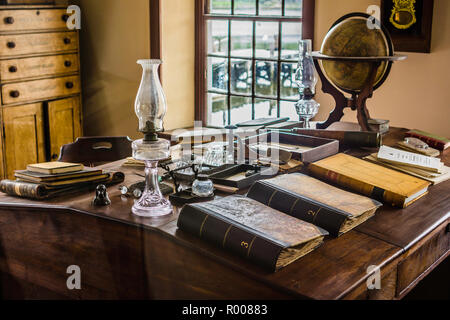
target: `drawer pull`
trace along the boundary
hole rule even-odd
[[[58,158],[58,154],[53,154],[51,158],[53,159],[51,160],[57,160]]]
[[[10,66],[9,68],[9,72],[12,73],[18,72],[17,71],[17,67],[15,66]]]
[[[10,42],[7,43],[7,47],[11,49],[15,48],[16,46],[15,42],[10,41]]]
[[[68,89],[72,89],[74,86],[73,82],[66,82],[66,88]]]
[[[14,18],[12,17],[5,17],[4,19],[4,23],[7,24],[14,24]]]
[[[64,43],[66,44],[70,44],[71,43],[71,39],[66,37],[65,39],[64,37]]]
[[[14,90],[10,92],[10,96],[13,98],[18,98],[20,96],[20,92],[16,90]]]
[[[72,62],[68,60],[64,62],[65,67],[71,67],[72,66]]]
[[[69,18],[69,15],[65,14],[62,16],[62,20],[65,22],[67,22]]]

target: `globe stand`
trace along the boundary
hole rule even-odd
[[[322,83],[322,91],[333,96],[336,104],[334,109],[330,114],[327,120],[316,125],[316,129],[326,129],[332,124],[341,120],[344,115],[344,108],[350,108],[357,111],[358,122],[363,131],[373,131],[369,124],[370,116],[366,103],[368,98],[372,98],[375,88],[375,81],[378,70],[383,62],[388,62],[389,66],[395,61],[405,60],[407,57],[403,55],[398,55],[383,57],[340,57],[324,55],[318,52],[313,52],[312,55],[314,62]],[[330,82],[322,70],[319,60],[327,60],[345,62],[361,62],[370,63],[370,67],[369,76],[361,91],[349,91],[351,98],[346,97],[343,92]],[[385,80],[383,79],[380,84]]]

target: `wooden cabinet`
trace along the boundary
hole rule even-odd
[[[26,169],[26,164],[57,160],[61,146],[72,142],[82,135],[82,118],[81,93],[78,31],[67,29],[66,22],[69,17],[66,12],[66,7],[60,6],[42,5],[40,6],[0,6],[0,77],[1,107],[0,115],[2,126],[0,137],[0,178],[14,179],[14,170]]]
[[[3,108],[4,133],[4,138],[5,162],[7,170],[6,174],[8,178],[13,178],[15,168],[22,169],[26,168],[27,164],[42,162],[46,160],[44,141],[43,110],[43,106],[41,102],[36,104],[17,107],[7,107]]]
[[[80,137],[82,132],[81,127],[81,121],[80,98],[77,97],[54,101],[48,103],[48,116],[49,132],[50,154],[52,160],[57,160],[58,158],[61,146],[73,142],[76,138]],[[62,127],[61,123],[65,123]]]

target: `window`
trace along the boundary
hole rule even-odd
[[[196,29],[196,119],[203,121],[204,125],[220,127],[253,119],[271,117],[286,117],[297,120],[294,104],[298,99],[298,92],[294,80],[298,56],[298,41],[304,38],[313,39],[314,0],[197,0]]]

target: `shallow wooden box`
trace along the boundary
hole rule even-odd
[[[246,138],[244,141],[246,158],[253,153],[253,154],[257,153],[248,147],[258,143],[268,143],[275,142],[284,144],[288,144],[296,146],[302,146],[311,148],[312,149],[296,152],[292,152],[292,159],[298,160],[304,163],[311,163],[320,160],[338,153],[339,151],[339,140],[334,140],[314,137],[290,133],[276,132],[268,132],[270,133],[265,133],[251,137]],[[277,140],[278,135],[278,142]]]

